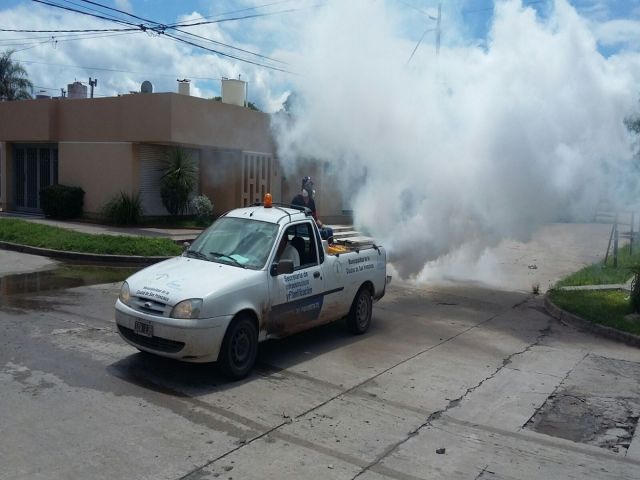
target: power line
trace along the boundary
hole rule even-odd
[[[61,88],[47,87],[34,85],[33,88],[36,89],[45,90],[49,90],[53,91],[60,92]],[[106,95],[104,95],[94,94],[95,97],[98,97],[107,98],[112,96]]]
[[[270,69],[287,73],[293,73],[281,68],[261,63],[210,48],[204,46],[185,39],[179,36],[168,34],[164,28],[168,28],[156,22],[147,21],[156,24],[156,27],[143,24],[136,26],[143,31],[150,30],[179,42],[214,53],[218,55],[235,59],[239,61]],[[112,18],[108,18],[101,15],[83,11],[55,3],[49,2],[42,0],[33,0],[33,1],[66,10],[102,19],[127,25],[135,26],[136,25],[125,20],[117,20]],[[96,2],[90,2],[91,4],[100,6],[112,10],[118,10],[100,4]],[[237,47],[228,46],[232,49]],[[249,53],[256,55],[253,51]],[[176,27],[168,27],[174,29]],[[209,23],[216,23],[214,22],[206,22]]]
[[[178,32],[216,44],[222,46],[235,50],[250,54],[255,56],[261,58],[286,65],[287,63],[283,61],[279,60],[257,53],[237,47],[202,36],[173,27],[171,28]]]
[[[68,4],[73,5],[82,9],[86,10],[90,12],[95,12],[102,15],[107,15],[109,19],[110,18],[114,20],[121,20],[120,18],[114,15],[103,12],[97,9],[91,8],[73,1],[69,0],[58,0]]]
[[[256,10],[279,4],[291,2],[296,0],[282,0],[270,3],[258,6],[250,7],[223,13],[207,16],[203,16],[182,23],[191,22],[197,20],[202,20],[229,15],[240,13],[245,11]],[[183,26],[179,23],[173,23],[175,24],[170,24],[172,27],[177,26]]]
[[[80,0],[86,3],[91,4],[107,10],[114,11],[131,17],[148,23],[154,23],[160,25],[159,23],[142,17],[137,16],[128,12],[111,7],[89,0]],[[102,11],[98,13],[103,13]],[[98,10],[93,10],[96,11]]]
[[[66,37],[82,38],[84,35],[84,33],[75,33],[77,34],[63,35],[56,36],[50,35],[41,35],[30,37],[25,37],[5,38],[1,38],[0,41],[4,42],[13,41],[41,40],[45,39],[58,38],[68,38]],[[87,32],[88,35],[94,32]]]
[[[97,6],[112,11],[127,15],[139,20],[157,25],[154,29],[159,33],[164,33],[166,29],[171,29],[184,34],[235,50],[268,60],[284,64],[285,62],[275,59],[237,47],[215,40],[199,35],[181,30],[174,25],[170,25],[168,26],[150,19],[144,18],[122,10],[104,5],[100,3],[90,0],[80,0],[86,3]],[[279,4],[283,2],[275,2]]]
[[[167,37],[186,44],[223,56],[231,58],[247,63],[277,71],[288,73],[295,73],[285,69],[277,67],[267,65],[252,61],[247,59],[243,59],[239,57],[216,50],[200,45],[196,44],[185,39],[177,37],[171,34],[165,32],[164,35]]]
[[[27,33],[79,33],[102,32],[113,32],[136,31],[141,29],[137,27],[135,28],[106,29],[76,29],[54,30],[45,30],[23,29],[0,29],[0,32]],[[35,1],[40,1],[38,0],[32,0]]]
[[[426,16],[430,19],[433,20],[437,20],[437,18],[430,14],[426,11],[419,8],[403,0],[399,0],[399,2],[412,9]]]
[[[133,31],[131,32],[123,32],[100,35],[74,36],[62,36],[58,37],[54,36],[50,36],[45,39],[41,37],[39,41],[35,41],[15,43],[3,43],[6,41],[0,38],[0,45],[7,47],[8,46],[19,46],[32,45],[36,46],[50,43],[55,44],[59,43],[92,39],[103,38],[118,36],[136,34],[141,32],[137,31]]]
[[[141,27],[131,22],[128,22],[124,20],[116,20],[112,18],[106,17],[93,13],[86,12],[81,10],[75,9],[58,4],[50,2],[43,0],[32,0],[32,1],[46,5],[51,6],[76,13],[90,16],[101,19],[135,27]]]
[[[427,28],[423,33],[413,50],[410,56],[407,61],[407,65],[409,64],[417,50],[423,40],[425,36],[428,32],[436,31],[438,29],[436,28]]]
[[[135,71],[102,67],[85,66],[53,63],[17,59],[20,63],[29,64],[53,66],[89,71],[104,71],[118,73],[127,73],[139,75],[172,77],[173,78],[185,76],[192,79],[197,80],[216,81],[221,79],[220,77],[216,78],[210,77],[201,77],[186,75],[183,73],[173,73],[169,74],[165,73],[155,73]]]
[[[317,8],[324,5],[325,1],[317,4],[306,7],[303,7],[294,9],[290,9],[267,13],[259,14],[248,15],[240,17],[225,18],[221,19],[202,22],[188,23],[179,23],[170,26],[173,27],[177,26],[184,27],[188,27],[233,21],[255,18],[271,16],[287,13],[291,13],[308,9],[313,8]]]

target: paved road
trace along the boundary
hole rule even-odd
[[[372,480],[446,478],[475,479],[549,478],[640,479],[640,440],[634,430],[640,411],[640,350],[581,333],[553,321],[541,308],[541,299],[526,293],[466,284],[430,286],[395,284],[374,310],[373,327],[366,336],[352,337],[339,323],[261,346],[256,372],[244,382],[226,383],[211,365],[188,365],[143,355],[122,342],[114,331],[111,310],[119,289],[117,283],[68,288],[36,276],[0,277],[0,440],[0,479],[124,478],[131,479],[359,478]]]
[[[49,269],[55,267],[58,263],[48,258],[34,255],[28,255],[5,250],[0,250],[0,277],[6,275],[23,273]]]

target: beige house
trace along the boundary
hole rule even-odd
[[[206,194],[214,204],[216,214],[261,200],[265,192],[270,192],[276,201],[288,202],[299,187],[301,173],[291,173],[287,182],[280,167],[270,127],[270,115],[239,106],[175,93],[147,93],[105,98],[83,99],[41,99],[7,102],[0,102],[0,207],[5,211],[40,212],[39,193],[41,188],[55,183],[82,187],[85,192],[84,210],[86,216],[96,216],[106,202],[122,191],[132,195],[139,192],[145,216],[167,215],[160,199],[161,161],[170,147],[181,146],[188,150],[199,166],[198,194]],[[318,195],[319,212],[325,221],[340,221],[342,217],[342,203],[338,194],[324,189]],[[322,168],[307,165],[303,174],[313,175],[316,186],[331,183],[322,179]]]

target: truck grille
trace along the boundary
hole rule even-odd
[[[129,306],[134,309],[142,312],[160,316],[167,316],[171,312],[167,312],[167,304],[153,300],[141,297],[134,296],[131,299]]]
[[[122,326],[118,324],[118,330],[126,339],[138,345],[158,351],[169,353],[176,353],[183,349],[185,345],[184,343],[155,336],[151,337],[147,337],[137,334],[131,329]]]

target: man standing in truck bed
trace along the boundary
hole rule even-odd
[[[329,244],[333,244],[333,230],[329,227],[324,227],[321,221],[318,221],[314,197],[313,183],[310,176],[305,176],[302,180],[301,192],[293,198],[291,202],[291,205],[305,207],[310,209],[311,213],[319,228],[322,239],[327,240]]]

